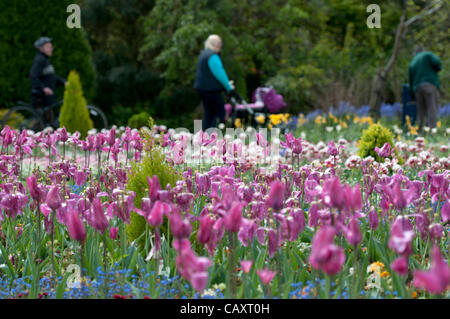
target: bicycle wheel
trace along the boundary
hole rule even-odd
[[[22,131],[25,129],[36,131],[43,130],[44,124],[40,114],[31,107],[27,106],[16,106],[9,110],[7,114],[3,118],[0,124],[2,130],[7,124],[10,128]]]
[[[100,109],[96,107],[91,105],[87,105],[90,117],[91,118],[93,122],[94,128],[98,129],[96,130],[107,129],[108,127],[108,122],[106,116]]]

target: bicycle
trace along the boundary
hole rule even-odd
[[[44,116],[47,111],[56,109],[63,104],[63,100],[60,100],[55,103],[42,108],[35,108],[31,105],[22,101],[19,101],[17,106],[11,108],[3,118],[0,124],[0,129],[3,129],[7,124],[12,128],[20,130],[29,129],[29,130],[38,131],[50,126],[56,129],[59,127],[59,117],[52,123],[47,123]],[[98,108],[92,105],[87,105],[87,108],[94,125],[93,125],[97,130],[106,129],[108,128],[108,122],[104,113]]]

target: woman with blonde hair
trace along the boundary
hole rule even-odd
[[[200,54],[198,62],[194,87],[196,88],[202,101],[204,112],[204,118],[202,124],[203,131],[216,126],[217,118],[222,124],[225,120],[225,115],[224,102],[222,94],[224,90],[230,94],[234,89],[232,80],[230,82],[224,68],[220,57],[220,53],[222,46],[222,39],[217,35],[214,34],[209,36],[205,43],[205,48]]]

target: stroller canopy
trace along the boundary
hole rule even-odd
[[[258,87],[253,94],[252,99],[254,103],[258,102],[262,102],[268,109],[270,113],[276,113],[286,106],[286,104],[283,100],[283,98],[279,93],[278,95],[273,88],[269,87]]]

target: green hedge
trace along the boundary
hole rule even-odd
[[[82,29],[70,29],[65,25],[70,13],[66,12],[67,6],[77,1],[69,0],[28,0],[12,1],[0,0],[0,108],[10,107],[20,100],[29,102],[30,98],[30,87],[29,74],[36,51],[33,44],[40,36],[47,36],[53,38],[54,52],[51,61],[60,76],[67,78],[69,71],[75,69],[80,74],[86,98],[91,99],[94,93],[95,73],[91,57],[91,49]],[[62,88],[56,92],[62,94]]]

